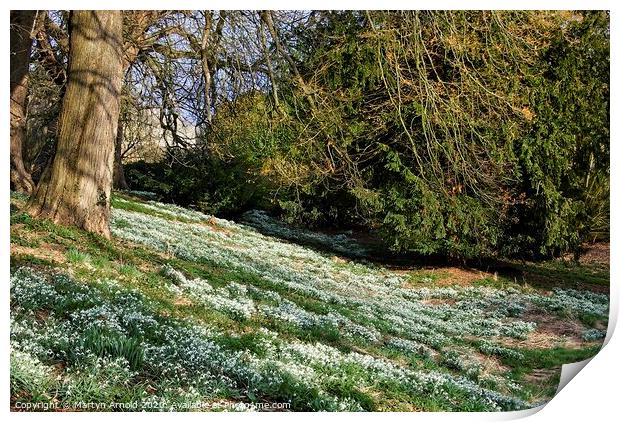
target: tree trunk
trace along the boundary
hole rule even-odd
[[[226,11],[220,11],[216,27],[214,32],[212,32],[213,16],[213,11],[204,10],[205,24],[200,44],[200,49],[199,53],[201,61],[203,76],[205,83],[204,91],[205,101],[205,114],[207,123],[210,125],[213,119],[213,112],[211,108],[215,106],[216,98],[216,93],[214,77],[217,70],[217,64],[214,59],[220,44],[223,29],[226,17]]]
[[[10,11],[10,18],[10,114],[10,179],[13,188],[17,191],[29,194],[33,192],[34,186],[30,173],[26,170],[23,160],[23,149],[26,133],[26,119],[29,63],[32,44],[31,33],[36,16],[36,11]]]
[[[259,25],[261,44],[266,60],[267,67],[268,71],[268,75],[271,83],[272,91],[272,96],[274,101],[274,105],[276,110],[280,111],[280,107],[278,95],[278,90],[277,86],[275,73],[273,68],[269,50],[267,44],[264,28],[264,22],[261,18]]]
[[[278,53],[283,56],[293,73],[295,81],[300,88],[310,107],[313,112],[316,110],[316,106],[311,94],[311,91],[301,75],[294,61],[289,53],[284,48],[279,37],[278,32],[274,23],[273,15],[273,11],[268,10],[264,10],[258,13],[260,17],[267,27],[274,42]]]
[[[210,66],[209,65],[209,54],[208,50],[209,46],[209,40],[211,32],[212,16],[212,11],[205,11],[205,26],[202,37],[200,54],[203,74],[205,82],[204,92],[205,98],[205,105],[206,119],[209,125],[212,123],[212,119],[213,117],[211,108],[212,104],[211,95],[210,96],[212,83]]]
[[[122,16],[120,11],[73,11],[70,17],[70,29],[68,79],[59,120],[59,133],[56,153],[49,172],[49,179],[43,178],[31,199],[28,209],[33,216],[49,218],[58,223],[76,226],[109,238],[110,196],[111,192],[115,142],[120,106],[120,91],[122,79]]]
[[[152,45],[159,37],[154,37],[149,33],[149,29],[157,20],[169,12],[153,11],[123,11],[122,13],[126,24],[124,29],[122,73],[124,77],[136,60],[139,54]],[[113,187],[117,189],[128,189],[122,162],[123,155],[122,150],[124,138],[122,123],[119,113],[119,118],[117,135],[115,139],[115,147],[113,171]]]
[[[124,136],[122,120],[119,119],[117,131],[117,135],[115,139],[114,159],[113,180],[113,184],[114,188],[119,189],[126,190],[128,189],[128,185],[125,178],[124,170],[122,162],[123,134]]]

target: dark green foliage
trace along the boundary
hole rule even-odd
[[[512,210],[517,221],[514,238],[518,240],[517,250],[529,250],[534,254],[552,254],[568,250],[577,251],[582,241],[608,237],[609,229],[609,17],[607,12],[583,12],[575,15],[563,30],[555,32],[542,58],[536,65],[537,74],[530,75],[528,83],[531,87],[530,101],[535,117],[530,132],[515,145],[523,175],[521,189],[525,199]]]
[[[580,250],[581,243],[609,237],[609,14],[605,12],[465,12],[381,12],[340,11],[315,13],[313,23],[289,28],[291,58],[277,73],[279,107],[272,105],[269,92],[249,91],[219,105],[199,147],[157,164],[133,163],[125,170],[132,188],[156,192],[166,200],[229,217],[250,208],[267,208],[281,213],[288,222],[313,226],[357,226],[380,233],[387,246],[396,251],[464,258],[491,256],[547,257]]]
[[[192,162],[181,164],[176,161],[170,165],[164,162],[148,163],[141,161],[126,165],[125,170],[130,186],[155,193],[166,202],[172,202],[184,206],[192,206],[204,212],[221,215],[232,215],[255,207],[264,200],[264,189],[252,181],[243,162],[224,162],[193,154],[186,157]]]
[[[300,194],[284,204],[285,211],[311,224],[320,219],[333,222],[363,221],[367,227],[378,228],[394,250],[464,257],[497,255],[539,257],[578,250],[583,241],[607,237],[609,220],[609,18],[606,12],[568,12],[541,14],[524,12],[372,13],[328,13],[317,32],[330,37],[305,38],[311,44],[301,65],[306,80],[312,80],[323,109],[304,108],[298,94],[289,99],[304,127],[299,142],[307,144],[304,165],[325,169],[307,178]],[[326,202],[338,206],[339,212],[327,212]]]
[[[134,337],[127,337],[107,330],[97,329],[90,329],[83,334],[79,347],[84,350],[90,351],[99,357],[123,358],[127,359],[131,368],[136,369],[141,368],[144,358],[144,354],[138,339]]]

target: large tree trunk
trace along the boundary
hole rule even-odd
[[[23,162],[23,149],[26,133],[26,119],[29,63],[32,43],[31,34],[37,11],[10,11],[10,18],[10,129],[10,179],[13,188],[17,191],[30,194],[35,187],[30,174],[26,169]]]
[[[59,121],[59,133],[56,153],[49,172],[49,179],[43,178],[29,204],[29,212],[34,216],[49,218],[58,223],[76,226],[109,238],[110,196],[111,192],[115,142],[120,106],[119,102],[122,77],[122,16],[120,11],[73,11],[70,18],[70,38],[68,78]]]

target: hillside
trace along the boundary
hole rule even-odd
[[[40,409],[82,410],[87,403],[100,403],[94,410],[327,410],[432,411],[436,410],[487,411],[525,409],[548,401],[555,393],[561,364],[588,358],[598,351],[607,327],[609,268],[595,262],[580,265],[560,261],[514,264],[522,276],[509,278],[496,274],[453,268],[387,268],[364,259],[366,250],[344,235],[329,236],[287,228],[260,211],[247,215],[247,224],[235,223],[187,209],[116,193],[112,200],[111,241],[87,232],[31,218],[22,212],[25,196],[11,194],[11,403],[14,410],[23,410],[18,403],[40,403]],[[301,243],[322,244],[320,250],[294,242],[298,237]]]

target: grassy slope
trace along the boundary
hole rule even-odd
[[[71,410],[78,401],[132,402],[147,403],[149,399],[164,400],[167,406],[175,400],[238,403],[289,401],[295,410],[338,409],[395,410],[490,410],[494,407],[462,385],[474,384],[532,406],[553,396],[561,364],[583,359],[597,352],[600,341],[580,341],[573,331],[605,328],[606,319],[586,312],[571,313],[561,309],[550,312],[555,325],[539,321],[539,329],[523,338],[495,344],[496,348],[479,354],[481,336],[450,336],[450,344],[436,344],[423,337],[411,350],[389,346],[389,339],[399,337],[383,316],[371,318],[355,307],[314,297],[249,269],[218,264],[216,260],[188,258],[172,251],[115,238],[109,241],[82,231],[32,219],[20,211],[24,198],[13,197],[11,221],[11,269],[18,286],[12,289],[13,344],[11,389],[13,402],[29,401],[67,405]],[[215,290],[234,286],[250,287],[253,306],[269,308],[284,301],[312,316],[328,316],[334,311],[351,321],[351,327],[371,328],[381,333],[380,341],[368,341],[353,335],[345,335],[342,326],[325,324],[303,325],[258,312],[245,316],[224,306],[213,306],[213,296],[183,285],[183,280],[203,281]],[[470,285],[517,290],[523,294],[546,292],[540,286],[556,285],[560,277],[571,287],[587,288],[590,284],[608,284],[609,274],[605,269],[576,267],[564,264],[529,264],[521,279],[482,276]],[[131,198],[115,197],[115,208],[149,215],[185,227],[196,223],[191,214],[175,214]],[[418,270],[405,274],[412,288],[432,288],[438,283],[449,284],[450,272]],[[309,357],[280,358],[290,352],[291,345],[301,349],[309,344],[311,354],[321,350],[336,363],[317,363]],[[342,270],[374,277],[377,269],[333,258],[334,271]],[[420,385],[402,381],[392,372],[403,369],[408,374],[445,374],[448,378],[437,381],[422,379]],[[43,334],[71,326],[76,332],[67,338],[61,333],[53,341]],[[103,307],[111,308],[110,315],[89,320],[85,314]],[[389,361],[390,368],[376,370],[364,364],[359,356],[372,356],[375,367]],[[97,323],[101,318],[118,319],[122,327],[118,330]],[[31,299],[52,285],[51,299]],[[450,300],[430,299],[428,306],[451,306]],[[566,330],[567,324],[574,328],[571,333],[548,333],[554,326]],[[129,324],[121,315],[139,314],[138,322]],[[216,233],[231,229],[206,220]],[[155,352],[162,353],[161,366],[150,360]],[[204,327],[210,332],[194,336],[194,327]],[[117,230],[132,222],[115,219]],[[190,326],[192,335],[173,337]],[[512,404],[500,401],[500,408],[510,409]],[[164,350],[162,344],[174,344],[174,350]],[[23,267],[33,268],[34,273],[23,274]],[[475,352],[478,361],[465,358]],[[181,274],[180,288],[174,274]],[[273,379],[263,376],[268,373],[276,373]],[[239,362],[223,369],[229,361]],[[268,365],[282,365],[277,371]],[[248,375],[245,365],[255,371]],[[138,296],[125,297],[128,291]],[[196,343],[185,344],[187,337]]]

